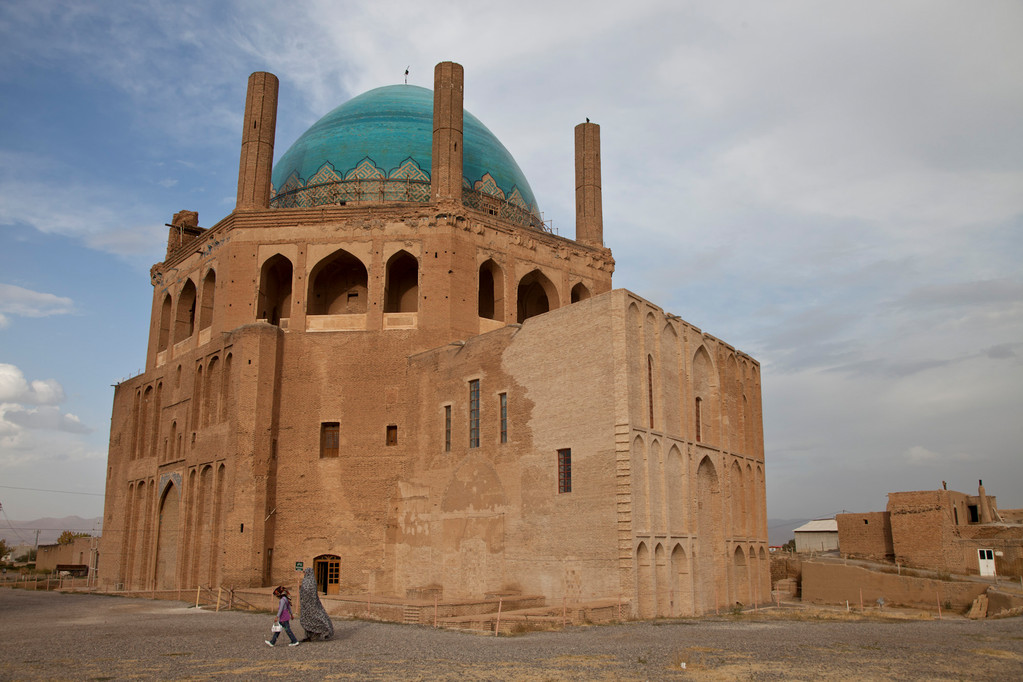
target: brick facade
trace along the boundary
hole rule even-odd
[[[597,127],[587,122],[577,134],[583,238],[577,242],[461,204],[451,179],[461,119],[448,110],[461,103],[461,68],[438,67],[445,150],[431,201],[271,209],[261,188],[267,175],[268,100],[276,101],[276,78],[251,78],[243,146],[238,209],[210,229],[172,228],[167,260],[153,267],[152,324],[145,372],[115,387],[100,580],[110,588],[163,590],[271,585],[293,580],[296,561],[338,575],[327,591],[403,596],[427,591],[448,598],[473,598],[502,590],[542,595],[550,601],[619,598],[639,617],[701,613],[730,602],[768,601],[769,585],[759,363],[626,290],[611,290],[614,259],[602,243]]]

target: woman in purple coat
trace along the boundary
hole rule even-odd
[[[290,595],[286,587],[280,586],[274,590],[273,595],[279,599],[279,606],[274,622],[279,623],[287,634],[291,641],[290,646],[296,646],[300,643],[293,633],[290,627],[290,622],[292,618]],[[275,631],[270,640],[265,640],[266,644],[273,647],[280,633],[279,631]]]

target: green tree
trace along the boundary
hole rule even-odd
[[[58,539],[58,544],[63,545],[72,543],[76,538],[87,537],[91,537],[90,534],[82,532],[75,532],[68,530],[64,530]]]
[[[795,539],[793,538],[786,543],[782,546],[785,551],[791,552],[795,552]]]
[[[0,539],[0,559],[13,549],[7,543],[5,539]]]

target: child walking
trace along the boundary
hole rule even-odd
[[[286,587],[280,586],[273,591],[273,596],[279,599],[279,607],[274,622],[279,623],[287,634],[291,641],[290,646],[296,646],[300,644],[290,628],[290,622],[292,618],[290,595]],[[280,632],[275,630],[270,640],[264,640],[268,646],[274,646]]]

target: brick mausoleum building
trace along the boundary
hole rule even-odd
[[[336,108],[304,133],[272,169],[278,79],[255,72],[248,81],[236,210],[209,229],[199,228],[195,212],[175,215],[165,260],[152,268],[153,306],[145,372],[115,387],[99,582],[112,590],[177,590],[199,586],[254,587],[294,581],[296,561],[315,568],[324,593],[472,599],[500,591],[543,596],[550,603],[622,598],[634,616],[696,614],[732,603],[769,600],[760,374],[757,361],[624,289],[612,290],[613,257],[603,244],[599,127],[589,122],[576,126],[576,240],[547,231],[529,185],[506,148],[463,107],[463,67],[446,61],[436,67],[434,91],[401,84],[374,89]]]

